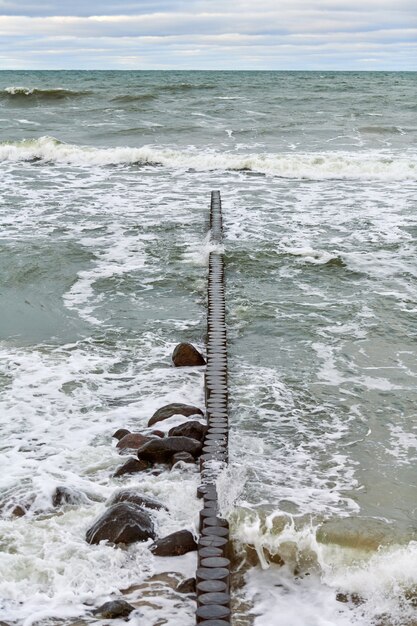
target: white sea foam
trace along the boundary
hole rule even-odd
[[[26,161],[35,160],[79,166],[96,166],[137,164],[142,165],[158,165],[178,169],[195,169],[201,171],[220,170],[243,171],[247,170],[285,178],[326,179],[417,180],[417,159],[414,155],[404,156],[374,152],[361,153],[327,152],[308,154],[248,154],[183,151],[147,146],[136,148],[127,147],[107,148],[96,148],[63,143],[51,137],[42,137],[38,139],[0,144],[0,161]]]
[[[2,463],[9,471],[2,471],[0,486],[3,494],[16,504],[28,497],[32,503],[29,513],[19,520],[6,515],[0,521],[0,535],[8,538],[0,556],[0,609],[3,620],[18,620],[27,626],[51,617],[75,617],[87,612],[86,602],[96,604],[160,571],[183,571],[184,567],[173,560],[169,566],[152,557],[145,545],[135,544],[124,550],[105,545],[88,546],[84,539],[86,529],[104,509],[104,503],[96,501],[108,498],[121,483],[109,475],[124,461],[111,446],[111,433],[119,426],[143,429],[149,416],[162,404],[178,400],[201,405],[201,385],[193,381],[195,373],[155,367],[161,359],[161,347],[152,349],[153,340],[144,338],[144,344],[130,365],[138,370],[115,375],[113,367],[124,360],[122,345],[106,356],[107,349],[79,345],[65,346],[54,351],[11,350],[6,346],[2,346],[0,375],[7,375],[12,382],[2,394],[1,411],[8,418],[2,429],[5,444],[2,451]],[[196,468],[188,467],[156,476],[126,477],[122,487],[133,487],[162,501],[171,510],[153,513],[160,536],[182,528],[195,529],[200,504],[195,497],[198,475]],[[87,495],[76,507],[67,507],[60,511],[52,508],[51,497],[57,485],[66,485]],[[106,407],[97,398],[121,401],[121,406]],[[169,603],[158,612],[160,618],[173,605]],[[183,617],[185,624],[191,611],[189,605]],[[145,364],[146,360],[154,365],[149,370]],[[128,397],[129,409],[122,401]],[[151,352],[145,357],[147,343]],[[166,347],[169,355],[172,345]],[[190,563],[184,571],[189,573]]]
[[[338,252],[329,252],[321,250],[315,250],[310,247],[286,247],[284,246],[280,249],[288,254],[300,257],[305,261],[312,264],[321,265],[325,264],[334,259],[338,258]]]
[[[220,254],[224,253],[225,249],[224,245],[212,241],[211,236],[211,232],[208,232],[202,242],[198,241],[194,243],[190,243],[187,247],[187,249],[183,256],[185,262],[195,264],[201,266],[207,266],[209,261],[210,254],[213,252]]]
[[[260,567],[251,569],[246,576],[246,596],[254,604],[255,626],[284,626],[289,623],[299,626],[312,623],[318,626],[342,626],[353,625],[370,626],[376,619],[384,617],[388,624],[403,625],[413,623],[414,611],[412,598],[417,584],[417,573],[414,565],[417,552],[417,543],[412,541],[402,546],[394,545],[380,549],[376,552],[366,552],[356,549],[321,543],[316,539],[316,528],[312,525],[297,529],[290,520],[280,534],[273,534],[267,530],[273,521],[272,515],[260,530],[259,524],[253,523],[241,528],[236,536],[237,542],[250,543],[257,550],[260,560]],[[264,548],[272,555],[279,553],[286,563],[282,568],[269,563],[264,554]],[[346,599],[341,602],[336,598],[339,592]],[[357,599],[356,604],[348,601],[352,597]]]
[[[51,88],[44,88],[20,86],[5,87],[4,92],[10,96],[15,97],[23,96],[27,97],[34,96],[50,98],[56,98],[81,95],[88,92],[76,91],[61,87]]]

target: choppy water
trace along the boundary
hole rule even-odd
[[[153,410],[170,401],[204,404],[201,371],[178,371],[170,367],[171,348],[181,339],[204,345],[209,190],[222,190],[226,243],[231,409],[231,465],[222,480],[224,512],[229,515],[237,552],[243,548],[241,600],[248,601],[256,626],[401,625],[416,623],[417,559],[416,463],[417,459],[416,391],[417,77],[416,73],[2,72],[0,78],[1,357],[0,362],[1,425],[0,618],[12,624],[89,621],[88,610],[123,589],[149,582],[159,571],[193,572],[194,556],[175,560],[153,558],[145,545],[134,545],[125,550],[85,544],[84,532],[118,486],[137,485],[166,503],[171,511],[156,513],[160,535],[195,524],[199,503],[193,498],[199,475],[192,469],[123,480],[110,477],[122,460],[111,445],[111,433],[118,428],[143,429]],[[165,587],[165,592],[148,589],[151,604],[143,604],[131,623],[192,625],[194,606]],[[57,485],[67,485],[87,495],[80,505],[54,510],[50,498]],[[12,518],[11,507],[31,502],[25,517]],[[144,590],[131,590],[128,599],[140,598]]]

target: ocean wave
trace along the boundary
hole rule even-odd
[[[195,84],[183,82],[181,83],[177,83],[165,85],[158,85],[157,87],[158,91],[176,92],[178,91],[182,92],[192,90],[200,90],[215,89],[217,85],[206,83],[208,84]]]
[[[0,98],[26,98],[35,97],[38,99],[61,99],[73,97],[79,97],[87,95],[92,92],[86,91],[76,91],[63,88],[48,88],[44,89],[35,87],[31,88],[23,86],[11,86],[4,89],[0,94]]]
[[[97,148],[63,143],[52,137],[45,136],[38,139],[0,143],[0,161],[40,161],[51,163],[79,166],[140,165],[159,165],[170,168],[203,171],[250,171],[285,178],[318,180],[335,179],[393,180],[417,180],[417,157],[413,155],[405,156],[376,152],[358,153],[354,154],[343,152],[283,154],[254,153],[250,154],[222,153],[211,151],[201,152],[194,150],[185,151],[147,146],[136,148],[131,147]]]
[[[155,99],[155,95],[150,93],[146,93],[142,94],[128,94],[122,95],[112,98],[111,102],[126,103],[131,103],[144,101],[151,100]]]

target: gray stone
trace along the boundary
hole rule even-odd
[[[177,556],[185,554],[189,552],[197,550],[197,544],[192,533],[186,530],[182,530],[171,534],[154,542],[150,547],[150,549],[155,556]]]
[[[177,345],[174,350],[172,356],[172,361],[176,367],[197,366],[202,366],[206,364],[206,362],[204,358],[201,354],[192,344],[183,342]]]
[[[189,579],[185,579],[177,585],[176,590],[177,592],[182,593],[188,594],[197,592],[196,591],[196,579],[194,578],[187,578]]]
[[[98,615],[105,619],[110,619],[124,617],[128,617],[135,608],[124,600],[120,599],[118,600],[110,601],[105,603],[96,609],[94,610],[94,614]]]
[[[142,445],[148,441],[149,441],[153,438],[144,435],[140,433],[128,433],[119,440],[115,447],[121,451],[129,449],[133,449],[136,450]]]
[[[126,502],[122,502],[113,505],[104,512],[87,531],[86,536],[87,542],[91,544],[97,544],[101,541],[106,540],[115,544],[122,543],[127,544],[139,541],[145,541],[150,538],[155,540],[155,532],[153,523],[148,513],[133,503]]]
[[[188,417],[194,415],[203,415],[202,410],[197,407],[180,403],[172,403],[162,407],[155,412],[150,419],[148,423],[148,427],[160,421],[166,420],[175,415],[182,415]]]
[[[119,440],[123,438],[126,435],[130,433],[130,431],[126,429],[122,428],[120,428],[111,436],[114,438],[115,438]]]
[[[186,452],[179,452],[175,454],[174,454],[171,459],[171,468],[178,463],[181,462],[189,464],[195,464],[195,460],[193,456],[190,453]]]
[[[164,505],[158,501],[143,495],[139,493],[133,489],[123,489],[116,492],[111,498],[108,503],[109,506],[121,502],[130,502],[140,507],[156,510],[164,509],[165,510],[169,509]]]
[[[89,500],[87,496],[83,493],[79,491],[69,487],[63,486],[57,486],[52,496],[52,505],[56,507],[67,504],[72,505],[76,505],[82,503],[87,503]]]
[[[170,429],[168,433],[169,436],[180,436],[189,437],[195,439],[202,442],[207,431],[207,426],[195,420],[191,420]]]
[[[125,474],[129,474],[144,471],[149,468],[149,464],[145,461],[136,459],[132,457],[126,461],[123,465],[118,468],[114,474],[114,477],[119,477]]]
[[[187,452],[196,457],[202,449],[202,443],[194,439],[187,437],[167,437],[162,439],[155,439],[146,443],[138,449],[137,455],[140,460],[148,461],[154,463],[168,463],[176,452]]]

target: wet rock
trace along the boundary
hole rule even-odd
[[[161,438],[165,437],[165,433],[163,431],[157,430],[155,430],[150,433],[152,436],[156,436]]]
[[[168,433],[169,436],[180,436],[189,437],[195,439],[202,442],[207,431],[207,426],[206,426],[198,421],[192,420],[179,425],[170,429]]]
[[[24,508],[23,506],[18,504],[19,505],[14,506],[11,511],[11,515],[15,516],[16,517],[22,517],[27,514],[28,509]],[[0,625],[1,626],[1,622]]]
[[[86,534],[86,539],[89,544],[97,544],[101,541],[106,540],[116,544],[120,543],[129,544],[138,541],[145,541],[150,538],[155,540],[155,532],[153,523],[149,514],[133,503],[127,502],[120,502],[108,508],[88,530]]]
[[[128,449],[132,449],[136,450],[146,442],[151,440],[152,438],[144,435],[140,433],[128,433],[119,440],[115,447],[121,451]]]
[[[187,578],[189,579],[185,579],[178,584],[176,588],[176,592],[188,594],[197,592],[196,591],[196,579],[194,578]]]
[[[340,592],[336,594],[336,600],[339,602],[344,603],[348,603],[350,602],[356,606],[357,606],[364,603],[364,601],[357,593],[348,594]]]
[[[144,460],[139,460],[133,457],[129,459],[124,464],[117,469],[113,476],[115,477],[119,477],[125,474],[129,474],[144,471],[149,468],[149,464]]]
[[[150,547],[150,549],[155,556],[177,556],[185,554],[189,552],[197,550],[197,544],[192,533],[187,530],[181,530],[171,534],[154,542]]]
[[[125,436],[131,433],[130,432],[128,429],[121,428],[117,430],[116,430],[112,437],[118,439],[119,441]]]
[[[138,449],[138,458],[141,460],[148,461],[154,463],[168,463],[176,452],[188,452],[194,457],[198,455],[202,448],[202,443],[194,439],[187,437],[167,437],[162,439],[155,439],[146,443]]]
[[[178,367],[193,366],[202,366],[206,364],[206,362],[204,358],[201,354],[192,344],[188,343],[179,343],[175,348],[172,355],[172,359],[174,366]]]
[[[155,412],[150,419],[147,426],[151,426],[156,423],[160,421],[166,420],[175,415],[182,415],[188,417],[192,415],[203,415],[203,412],[198,408],[194,406],[180,403],[172,403],[162,407]]]
[[[17,499],[15,494],[0,502],[0,514],[7,517],[11,516],[16,517],[21,517],[25,516],[32,507],[35,500],[35,495],[30,495]]]
[[[170,461],[171,465],[171,469],[176,464],[180,462],[191,464],[195,464],[195,460],[193,456],[190,453],[186,452],[179,452],[175,454],[174,454]]]
[[[124,617],[128,617],[131,612],[135,610],[135,607],[134,607],[124,600],[119,599],[119,600],[110,601],[105,603],[101,606],[94,610],[94,614],[98,615],[105,619],[110,619]]]
[[[57,486],[52,496],[52,505],[56,507],[67,504],[71,505],[75,505],[88,502],[87,496],[83,493],[75,489],[69,487],[63,486]]]
[[[143,495],[132,489],[123,489],[118,491],[113,495],[108,504],[111,505],[121,502],[130,502],[138,506],[156,510],[164,509],[167,510],[169,509],[164,505],[158,501]]]

